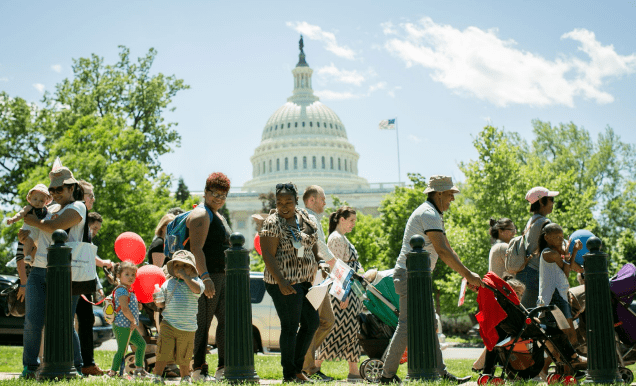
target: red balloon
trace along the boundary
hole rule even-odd
[[[260,240],[260,236],[258,233],[255,235],[254,242],[254,247],[258,254],[262,256],[262,252]]]
[[[151,303],[153,300],[153,295],[155,288],[155,284],[161,286],[166,280],[165,276],[162,269],[154,265],[145,265],[140,268],[137,271],[136,279],[132,286],[132,290],[135,294],[139,302],[144,303]]]
[[[136,265],[140,264],[145,259],[146,251],[145,243],[140,236],[133,232],[124,232],[117,237],[114,245],[115,253],[121,261],[128,261]]]

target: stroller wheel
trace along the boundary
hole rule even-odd
[[[494,377],[490,379],[489,384],[494,385],[503,385],[505,384],[505,380],[503,378],[499,377]]]
[[[377,383],[381,379],[384,362],[379,359],[369,359],[364,361],[360,368],[360,373],[363,379],[368,380],[366,381]]]
[[[132,375],[135,369],[137,368],[135,364],[135,353],[128,353],[124,358],[124,374],[127,374]],[[147,359],[144,359],[144,369],[148,369],[148,364]]]
[[[546,380],[548,385],[550,385],[555,384],[559,382],[561,378],[561,375],[556,373],[554,373],[548,375]]]
[[[631,384],[634,380],[634,376],[632,371],[630,369],[623,367],[619,367],[619,373],[621,376],[625,384],[627,385]]]
[[[575,377],[571,375],[566,375],[568,376],[563,377],[562,382],[563,385],[576,385],[577,383],[577,381]]]
[[[366,365],[370,359],[367,359],[365,360],[360,363],[359,370],[359,371],[362,376],[363,370],[363,369]],[[364,379],[364,376],[363,377]]]
[[[487,374],[483,374],[478,377],[477,384],[480,386],[487,385],[489,380],[490,380],[491,376]]]

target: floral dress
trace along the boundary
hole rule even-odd
[[[349,304],[343,311],[340,306],[340,301],[333,296],[329,295],[335,318],[335,323],[333,328],[319,349],[318,360],[346,360],[349,362],[358,362],[361,352],[358,340],[358,334],[360,327],[357,317],[362,311],[363,305],[359,298],[352,293],[348,296]],[[328,246],[335,257],[346,263],[356,272],[362,268],[358,260],[358,254],[352,243],[343,235],[336,231],[329,235],[328,242]]]

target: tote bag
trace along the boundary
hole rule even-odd
[[[97,246],[84,242],[70,242],[65,244],[72,248],[71,257],[71,264],[72,282],[81,282],[94,280],[96,277],[95,258],[97,254]]]

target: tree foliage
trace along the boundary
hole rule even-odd
[[[190,196],[190,193],[188,188],[183,179],[183,177],[179,177],[178,184],[175,196],[176,199],[183,204]]]

